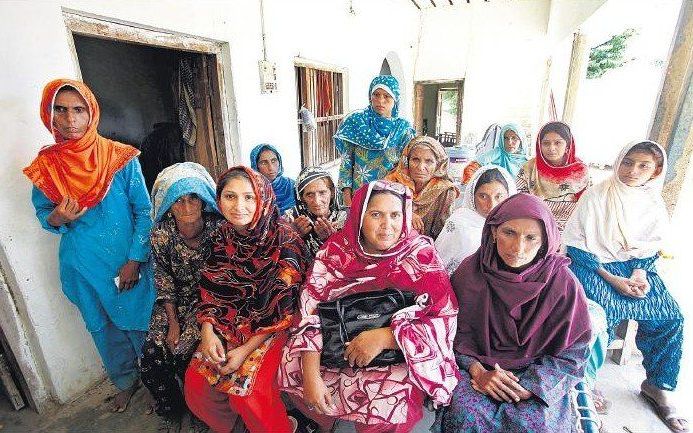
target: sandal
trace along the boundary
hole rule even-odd
[[[599,415],[608,415],[610,409],[612,405],[612,402],[606,398],[602,392],[596,389],[592,389],[592,397],[593,401],[596,411]]]
[[[677,433],[689,431],[688,426],[688,421],[683,417],[678,415],[676,408],[673,406],[668,406],[660,405],[655,398],[641,390],[640,394],[652,408],[662,422],[664,422],[670,430]],[[675,421],[683,428],[677,428],[674,424]]]

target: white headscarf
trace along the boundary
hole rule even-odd
[[[464,259],[475,252],[480,247],[482,230],[486,219],[476,210],[474,202],[474,194],[480,177],[489,170],[495,169],[499,171],[508,185],[508,197],[517,193],[515,180],[505,168],[492,164],[481,167],[476,171],[466,186],[463,195],[462,206],[452,213],[435,242],[435,247],[441,257],[443,265],[448,273],[452,274]]]
[[[655,255],[661,248],[669,217],[661,194],[667,169],[666,153],[660,145],[651,141],[633,141],[622,149],[616,160],[611,177],[586,191],[579,200],[576,208],[567,223],[563,235],[565,244],[595,254],[601,262],[627,261],[633,258],[646,258]],[[641,143],[651,143],[657,146],[664,157],[661,173],[655,178],[638,187],[630,187],[619,180],[617,172],[622,160],[633,147]]]

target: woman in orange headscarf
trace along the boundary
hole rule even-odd
[[[54,138],[55,143],[42,148],[34,161],[23,170],[33,184],[32,201],[42,227],[61,236],[59,255],[61,284],[66,297],[77,306],[93,338],[111,380],[121,391],[114,400],[114,410],[123,411],[139,382],[137,363],[148,326],[155,294],[149,267],[145,266],[149,256],[149,233],[152,224],[150,216],[151,205],[138,159],[139,151],[133,147],[104,138],[98,134],[99,106],[91,90],[82,82],[66,79],[60,79],[49,82],[44,89],[41,104],[41,119]]]

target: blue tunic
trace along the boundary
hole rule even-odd
[[[570,268],[582,284],[588,298],[593,300],[603,307],[607,315],[608,327],[612,338],[615,327],[623,320],[629,319],[636,320],[681,320],[682,316],[678,305],[666,288],[663,281],[657,272],[655,264],[658,256],[640,259],[635,258],[622,262],[600,263],[596,255],[574,247],[567,246],[567,254],[572,260]],[[596,271],[601,267],[613,275],[629,278],[634,269],[644,269],[647,273],[647,280],[650,285],[650,289],[645,298],[640,299],[624,296],[611,287]]]
[[[111,322],[119,329],[129,331],[147,331],[155,296],[150,266],[144,263],[148,261],[150,249],[149,236],[152,223],[150,216],[151,205],[138,159],[134,159],[115,174],[109,190],[101,202],[88,210],[85,214],[75,221],[57,228],[50,225],[46,219],[55,206],[40,190],[34,187],[32,191],[32,202],[35,208],[37,217],[43,228],[53,233],[61,234],[59,253],[60,275],[63,291],[67,298],[78,307],[89,331],[93,333],[102,330]],[[114,279],[128,259],[143,262],[140,268],[141,278],[133,288],[120,293]]]
[[[597,302],[604,308],[607,317],[609,337],[613,340],[617,325],[624,320],[637,320],[639,328],[636,337],[636,344],[643,354],[643,363],[648,381],[660,389],[674,390],[677,384],[682,354],[683,334],[683,317],[677,303],[666,288],[663,281],[657,272],[655,265],[658,255],[641,259],[635,258],[621,262],[601,263],[596,255],[578,248],[567,246],[567,253],[572,260],[570,268],[583,285],[587,297]],[[641,299],[624,296],[611,287],[597,272],[601,267],[613,275],[629,278],[635,268],[646,270],[650,290],[645,297]]]

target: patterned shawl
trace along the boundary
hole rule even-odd
[[[433,153],[437,163],[436,168],[432,174],[433,176],[426,186],[421,191],[413,193],[413,212],[423,219],[430,220],[437,218],[446,218],[451,209],[441,209],[441,204],[447,206],[453,203],[441,203],[439,199],[441,195],[453,190],[455,198],[459,196],[459,191],[452,181],[448,174],[449,159],[443,147],[436,139],[426,136],[420,136],[411,140],[404,149],[398,164],[392,172],[384,178],[390,181],[400,183],[408,187],[411,191],[415,191],[415,184],[409,173],[409,154],[418,147],[424,147]],[[430,232],[421,234],[432,235]],[[430,214],[429,218],[425,217]]]
[[[58,79],[50,82],[44,87],[40,108],[41,119],[57,143],[43,147],[36,158],[23,171],[36,187],[43,192],[50,201],[57,204],[66,196],[77,199],[80,207],[92,207],[100,203],[108,191],[115,174],[140,153],[137,148],[107,139],[99,135],[97,129],[100,117],[99,105],[90,89],[83,82],[67,79]],[[71,86],[79,92],[86,102],[89,110],[90,119],[85,135],[77,140],[65,140],[53,126],[53,107],[57,93],[65,86]]]
[[[569,126],[562,122],[550,122],[543,126],[537,137],[535,146],[536,156],[525,164],[522,168],[528,178],[527,184],[531,194],[547,199],[564,199],[559,201],[576,201],[589,185],[590,181],[588,168],[581,160],[576,157],[576,146],[574,137],[570,131]],[[544,158],[541,151],[541,139],[545,134],[545,130],[557,124],[568,131],[569,135],[567,142],[566,155],[565,165],[556,167],[549,164]]]
[[[295,205],[294,198],[294,180],[283,175],[284,170],[281,155],[275,147],[267,143],[263,143],[256,146],[252,149],[250,158],[252,170],[259,171],[257,163],[260,155],[264,150],[270,150],[275,153],[279,162],[279,170],[271,185],[276,197],[277,203],[280,213],[283,213]]]
[[[332,193],[327,220],[337,225],[339,230],[342,228],[346,215],[346,211],[340,209],[337,198],[336,189],[328,171],[320,167],[306,167],[300,173],[296,181],[296,185],[294,190],[296,206],[289,211],[290,216],[295,219],[299,216],[307,216],[311,221],[315,222],[317,217],[310,212],[307,205],[302,198],[303,192],[308,185],[314,181],[321,179],[329,179]],[[316,254],[324,242],[312,229],[303,239],[312,257]]]
[[[385,181],[377,181],[363,186],[356,191],[344,229],[331,236],[318,253],[303,289],[319,302],[330,301],[350,294],[392,288],[410,291],[418,295],[416,305],[400,311],[393,318],[391,326],[399,346],[404,351],[409,373],[409,380],[433,398],[436,403],[447,404],[458,379],[451,346],[454,336],[454,323],[457,313],[457,305],[447,275],[443,269],[430,239],[415,232],[411,227],[412,203],[410,191],[402,186]],[[367,204],[373,190],[390,190],[404,199],[404,220],[402,233],[399,241],[384,254],[368,254],[361,245],[361,227]],[[305,332],[308,327],[320,326],[314,321],[317,317],[312,314],[313,322],[304,319],[299,333]],[[303,337],[298,335],[292,344],[305,347],[300,341]]]
[[[506,152],[505,145],[504,133],[510,130],[516,133],[521,140],[525,137],[520,128],[516,125],[511,123],[503,126],[500,130],[496,144],[493,148],[479,155],[475,160],[481,165],[495,164],[504,168],[515,177],[523,165],[528,161],[525,143],[521,142],[519,149],[514,153]]]
[[[174,164],[162,170],[156,178],[151,192],[153,205],[152,216],[155,222],[159,222],[168,211],[175,201],[186,194],[196,194],[205,204],[205,211],[219,213],[215,198],[216,184],[207,171],[202,165],[192,162],[183,162]]]
[[[242,170],[249,176],[257,201],[257,208],[250,225],[250,232],[246,237],[237,232],[229,222],[222,222],[211,238],[212,252],[201,272],[200,288],[202,301],[198,308],[197,317],[199,322],[211,322],[217,332],[228,342],[229,348],[241,345],[253,335],[273,333],[289,326],[296,307],[296,293],[306,271],[306,251],[302,240],[289,224],[280,220],[271,186],[264,176],[244,166],[235,166],[228,170]]]
[[[503,368],[512,370],[525,368],[545,355],[555,355],[581,341],[586,344],[590,339],[590,323],[584,291],[577,280],[568,268],[569,259],[558,253],[561,240],[557,225],[549,210],[540,198],[525,193],[521,193],[509,198],[494,209],[487,218],[482,235],[481,246],[477,252],[463,261],[451,279],[461,307],[458,319],[458,330],[455,342],[455,352],[475,358],[489,368],[497,363]],[[544,244],[531,265],[519,273],[506,270],[497,254],[496,245],[492,238],[491,227],[496,227],[505,222],[519,218],[531,218],[541,222],[544,229]]]
[[[657,177],[638,187],[630,187],[619,180],[617,171],[623,159],[631,148],[644,141],[633,141],[623,148],[616,159],[611,177],[591,188],[582,196],[566,226],[563,236],[566,244],[594,254],[603,262],[626,261],[636,257],[640,259],[654,256],[661,249],[669,220],[669,216],[661,194],[667,169],[666,153],[660,145],[649,141],[644,142],[656,144],[664,157],[662,171]]]
[[[490,164],[482,167],[475,172],[465,189],[463,195],[462,206],[454,211],[447,220],[443,229],[435,242],[435,246],[448,273],[452,274],[463,260],[478,250],[481,240],[482,230],[486,219],[476,210],[474,196],[479,180],[484,173],[490,170],[497,169],[506,181],[508,188],[508,197],[515,195],[517,191],[514,178],[502,167]]]
[[[369,87],[369,101],[374,91],[378,89],[384,90],[394,98],[395,104],[390,118],[385,118],[376,113],[370,104],[366,109],[355,111],[345,117],[334,137],[354,144],[368,150],[384,150],[391,147],[391,143],[400,144],[403,138],[412,128],[408,121],[398,117],[400,98],[399,83],[395,77],[388,75],[381,75],[374,78]],[[336,144],[340,153],[344,153],[345,149],[340,145],[340,141],[336,139]]]

